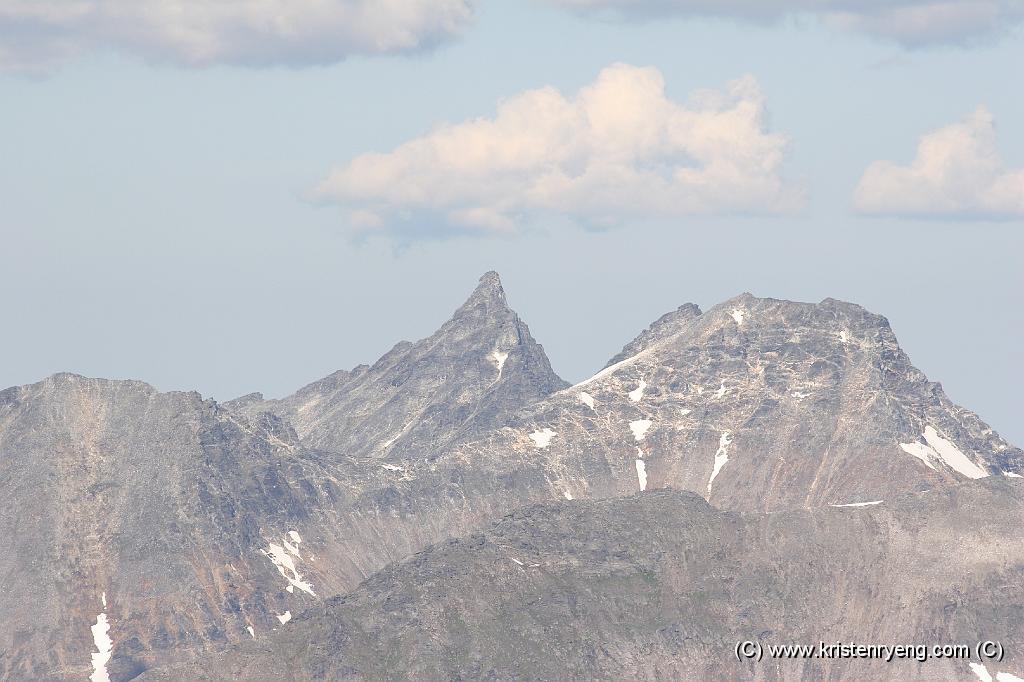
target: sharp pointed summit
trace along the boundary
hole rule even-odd
[[[507,305],[504,291],[499,274],[495,271],[488,271],[481,276],[477,286],[466,303],[471,304],[492,302],[502,306]]]
[[[339,371],[279,401],[238,400],[228,405],[250,414],[269,410],[292,422],[305,443],[313,447],[356,456],[399,458],[409,455],[425,456],[462,439],[474,437],[503,424],[513,412],[550,394],[566,385],[553,371],[541,345],[534,341],[526,324],[508,306],[498,273],[485,272],[471,296],[434,335],[415,343],[401,342],[370,367],[362,366],[349,372]]]
[[[509,317],[516,317],[515,313],[509,308],[499,275],[492,270],[480,277],[478,284],[471,294],[439,331],[449,328],[455,328],[467,326],[486,326]]]

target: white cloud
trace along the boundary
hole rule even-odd
[[[320,64],[335,62],[349,55],[413,51],[453,37],[471,22],[473,0],[0,0],[0,69],[42,72],[75,55],[110,48],[153,60],[193,66],[223,63],[251,66]]]
[[[447,230],[477,233],[512,233],[538,215],[565,216],[590,226],[611,226],[628,220],[728,213],[785,213],[801,205],[802,190],[785,184],[779,174],[788,140],[781,134],[765,132],[765,101],[753,76],[739,78],[721,91],[699,91],[684,105],[667,99],[662,74],[656,69],[617,64],[602,70],[596,81],[569,98],[551,87],[520,93],[500,103],[496,116],[441,126],[424,136],[404,143],[389,153],[364,153],[330,174],[314,192],[317,197],[344,205],[355,229],[386,231],[414,237],[434,236]]]
[[[1002,219],[1024,216],[1024,169],[1006,169],[996,148],[993,117],[984,107],[980,107],[964,120],[923,135],[918,145],[916,157],[909,165],[901,165],[888,161],[875,161],[867,168],[855,192],[854,203],[856,208],[865,213],[877,214]]]
[[[799,17],[814,17],[831,26],[864,33],[912,47],[941,43],[971,43],[988,36],[1005,32],[1024,20],[1024,0],[547,0],[553,4],[584,13],[599,13],[633,17],[668,15],[699,17],[729,17],[758,22]]]

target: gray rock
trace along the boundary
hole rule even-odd
[[[360,366],[351,371],[340,371],[307,386],[279,401],[262,401],[252,394],[227,404],[250,415],[267,409],[291,422],[306,445],[352,455],[399,459],[435,452],[460,440],[477,437],[503,424],[513,412],[568,385],[554,374],[542,347],[534,341],[525,323],[509,308],[497,272],[484,273],[474,293],[435,334],[414,344],[401,342],[370,367]]]
[[[628,347],[639,350],[583,384],[561,391],[521,411],[502,429],[426,457],[403,460],[380,486],[364,488],[335,518],[359,569],[348,574],[349,587],[387,562],[446,538],[464,536],[492,519],[534,502],[567,498],[607,498],[633,494],[640,488],[640,463],[648,488],[690,489],[723,509],[766,511],[888,500],[905,493],[957,486],[970,478],[950,464],[973,476],[1016,472],[1021,451],[1004,442],[973,414],[955,405],[908,362],[884,319],[853,305],[827,301],[815,306],[743,296],[701,315],[672,316],[672,334],[646,332]]]
[[[442,543],[378,573],[352,592],[302,614],[278,632],[198,663],[147,672],[139,680],[241,680],[252,682],[287,680],[724,680],[956,680],[978,682],[968,663],[980,663],[973,649],[980,640],[1000,641],[1007,655],[1001,663],[986,662],[988,673],[1024,674],[1024,562],[1024,482],[994,477],[861,508],[822,508],[766,514],[716,511],[697,495],[664,490],[601,501],[554,502],[522,509],[472,537]],[[774,644],[967,645],[973,660],[785,660],[737,661],[734,646],[745,639],[767,647]]]
[[[522,322],[508,308],[496,276],[488,273],[467,303],[432,338],[398,346],[372,366],[336,373],[278,402],[254,393],[221,406],[194,393],[160,393],[148,385],[61,375],[0,394],[0,557],[0,679],[84,679],[94,647],[89,627],[104,613],[115,645],[108,668],[114,682],[130,679],[147,667],[186,664],[219,650],[282,628],[281,620],[355,588],[383,567],[448,538],[466,536],[522,506],[551,500],[632,496],[644,472],[647,491],[668,487],[696,492],[720,509],[759,512],[789,510],[779,519],[821,519],[805,509],[884,500],[882,507],[908,494],[929,490],[936,499],[955,498],[972,476],[989,475],[980,486],[998,488],[1003,473],[1024,473],[1023,455],[912,367],[883,318],[838,301],[804,304],[742,296],[703,313],[691,304],[663,317],[634,340],[600,374],[576,387],[564,387]],[[628,526],[632,508],[568,505],[567,509],[617,509]],[[372,670],[362,659],[335,669]],[[501,581],[486,598],[506,600]],[[944,549],[959,558],[962,550],[947,543]],[[618,550],[596,548],[599,558]]]
[[[293,588],[268,555],[272,543],[284,549],[289,530],[327,525],[326,512],[353,496],[352,483],[340,483],[338,462],[327,463],[302,448],[290,426],[268,415],[252,423],[193,393],[161,393],[141,382],[108,381],[61,373],[34,385],[5,390],[0,395],[0,550],[0,680],[86,679],[92,671],[91,655],[96,649],[90,628],[103,613],[115,644],[108,668],[114,681],[126,680],[156,661],[172,660],[249,637],[247,626],[264,632],[279,624],[276,614],[317,603],[315,596]],[[327,570],[308,578],[317,590],[330,594],[338,589]]]
[[[667,487],[695,491],[723,509],[767,510],[887,499],[895,494],[954,484],[967,478],[1023,472],[1024,456],[971,412],[950,402],[939,384],[928,381],[901,350],[886,320],[858,306],[829,299],[815,305],[742,296],[701,313],[689,305],[658,320],[596,376],[522,410],[506,427],[440,455],[438,462],[471,460],[476,467],[535,468],[547,487],[545,497],[603,497],[627,494],[640,488],[640,466],[648,489]]]

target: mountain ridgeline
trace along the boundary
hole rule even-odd
[[[400,343],[374,364],[336,372],[278,400],[253,394],[221,404],[192,393],[162,393],[145,383],[60,375],[0,393],[0,671],[0,680],[265,679],[441,680],[680,679],[874,679],[884,670],[814,663],[737,667],[729,641],[739,637],[775,642],[836,638],[949,640],[998,635],[1021,651],[1023,550],[1021,531],[1024,455],[912,366],[884,318],[844,302],[796,303],[741,295],[705,312],[689,303],[655,321],[592,377],[572,387],[557,377],[525,323],[509,308],[498,275],[487,272],[465,304],[427,340]],[[904,679],[978,679],[974,668],[948,663],[899,667]],[[1019,656],[990,673],[1024,675]]]
[[[534,341],[528,328],[508,306],[497,273],[485,273],[473,294],[434,335],[415,343],[401,342],[374,364],[332,374],[280,400],[264,401],[258,393],[227,403],[228,407],[250,415],[270,410],[292,424],[304,443],[311,447],[360,456],[397,460],[438,451],[457,441],[477,437],[502,424],[517,410],[568,385],[555,375],[541,346]]]

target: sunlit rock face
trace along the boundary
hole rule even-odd
[[[6,616],[0,620],[0,679],[127,679],[152,664],[248,638],[248,627],[264,632],[279,624],[274,615],[317,603],[312,590],[294,589],[308,584],[331,594],[337,586],[331,572],[320,570],[288,531],[318,527],[325,511],[349,494],[316,456],[302,449],[293,431],[278,419],[248,421],[193,393],[163,393],[141,382],[109,381],[61,373],[39,383],[0,392],[0,522],[0,608]]]
[[[281,400],[265,401],[254,395],[230,402],[228,406],[252,415],[267,409],[289,421],[307,446],[350,455],[397,459],[435,452],[458,441],[477,437],[504,423],[513,412],[567,385],[554,374],[542,347],[534,341],[526,324],[508,306],[498,273],[487,272],[470,297],[436,333],[416,343],[401,342],[371,366],[360,366],[350,371],[340,371],[307,386]]]
[[[695,491],[723,509],[772,510],[883,499],[902,492],[926,490],[984,476],[1017,473],[1024,465],[1021,450],[1004,441],[973,413],[950,402],[938,383],[929,382],[900,348],[886,320],[855,305],[832,300],[808,305],[742,295],[702,313],[690,304],[659,319],[593,377],[522,410],[506,427],[443,454],[440,461],[459,460],[524,472],[536,470],[547,488],[544,497],[604,497],[664,487]]]
[[[163,393],[142,382],[97,380],[66,374],[0,392],[0,603],[0,679],[132,679],[144,670],[177,666],[249,641],[258,646],[305,621],[307,612],[355,589],[383,568],[449,538],[466,537],[511,512],[536,503],[588,501],[691,490],[689,507],[754,513],[807,511],[880,513],[908,494],[954,499],[968,486],[997,486],[1024,472],[1024,456],[912,366],[883,318],[838,300],[808,305],[742,295],[704,312],[690,303],[658,319],[592,377],[571,388],[558,378],[523,322],[508,307],[497,276],[488,272],[465,304],[430,339],[398,346],[372,366],[338,373],[277,402],[253,395],[222,405],[193,393]],[[622,526],[646,524],[639,505],[621,507]],[[541,559],[516,554],[508,566],[527,570]],[[504,599],[498,588],[480,598],[487,609]],[[359,658],[353,670],[380,672]],[[603,561],[619,551],[608,545]]]

